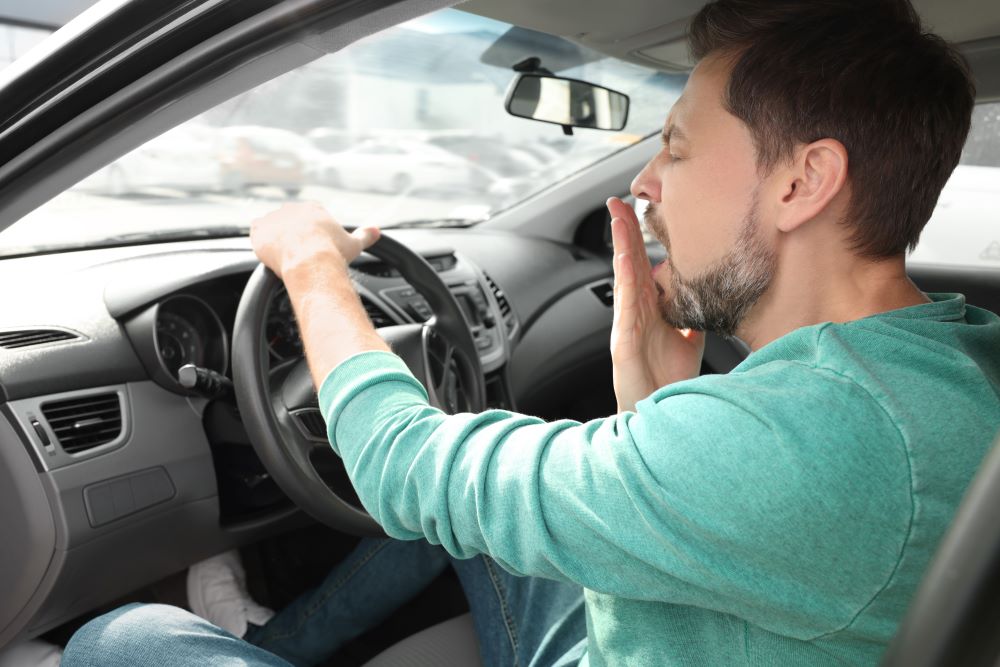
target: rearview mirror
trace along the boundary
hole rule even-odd
[[[622,130],[627,122],[629,102],[628,96],[620,92],[579,80],[532,73],[522,73],[517,76],[510,86],[505,103],[506,110],[512,115],[560,125],[565,128],[576,127],[605,130]]]

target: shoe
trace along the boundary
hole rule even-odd
[[[249,623],[262,627],[276,612],[255,602],[250,596],[246,587],[246,576],[238,552],[233,550],[209,558],[193,565],[188,569],[187,584],[188,601],[191,611],[206,620],[238,637],[244,637]]]

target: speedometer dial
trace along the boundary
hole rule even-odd
[[[164,312],[159,315],[156,327],[157,346],[159,351],[160,357],[171,376],[175,378],[179,368],[186,364],[204,365],[204,342],[196,327],[186,319],[175,313]]]

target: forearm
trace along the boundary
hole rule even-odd
[[[374,329],[351,282],[345,261],[335,253],[319,253],[297,262],[283,271],[283,279],[296,316],[311,374],[316,388],[320,387],[328,373],[346,359],[361,352],[378,350],[391,351]]]

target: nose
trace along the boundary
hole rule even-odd
[[[659,180],[656,175],[654,165],[656,158],[649,161],[645,166],[633,180],[630,187],[631,194],[638,199],[642,199],[654,203],[659,203],[661,190]]]

